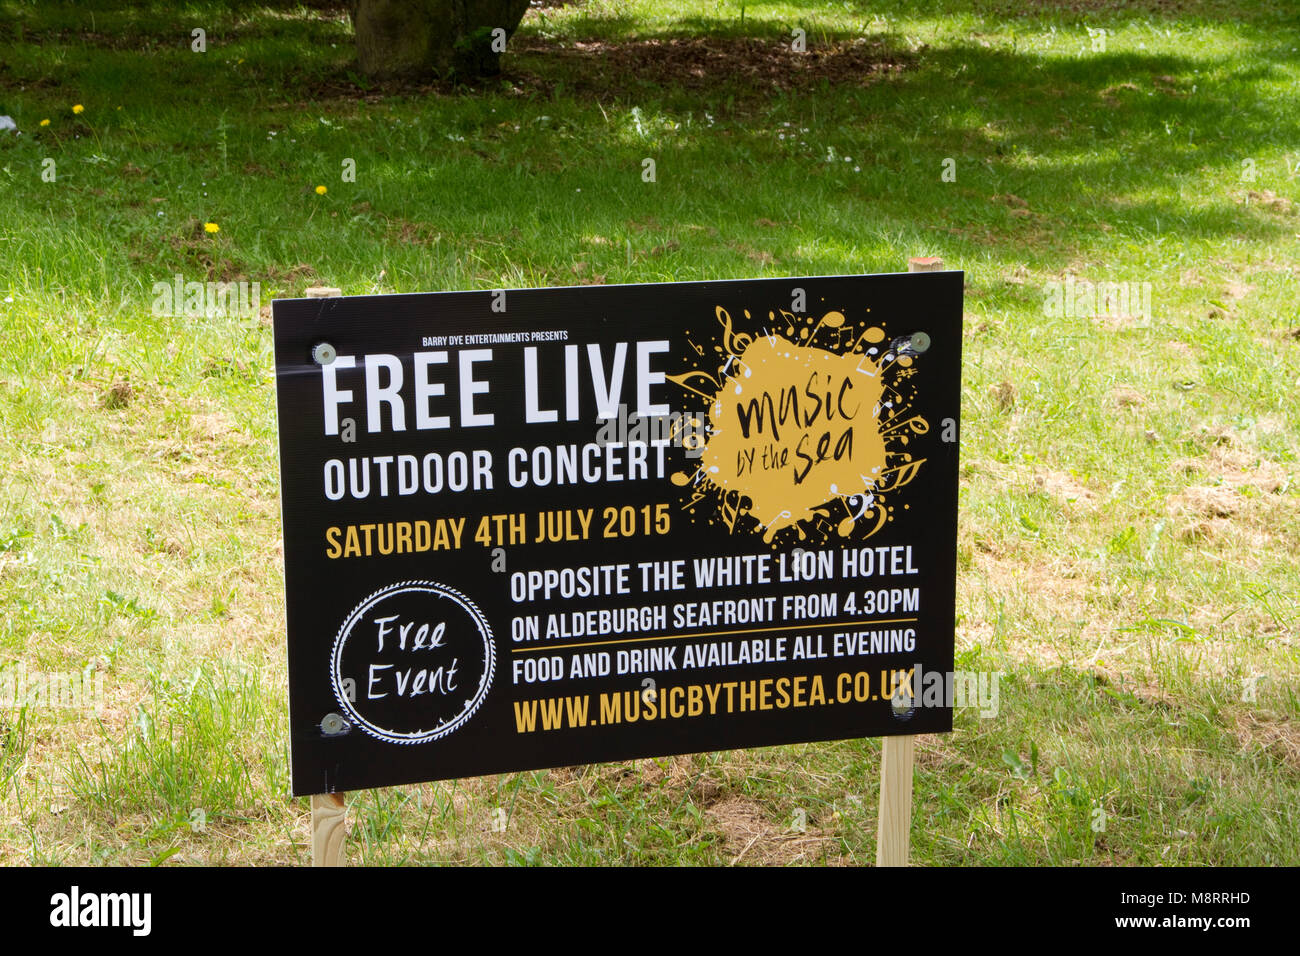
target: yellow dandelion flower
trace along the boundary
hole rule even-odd
[[[39,124],[42,128],[50,125],[51,120],[47,118],[41,120]]]
[[[73,114],[79,114],[84,112],[84,106],[80,104],[77,104],[72,107]]]
[[[208,222],[204,224],[205,233],[214,234],[219,232],[220,226],[214,222]]]
[[[324,185],[319,185],[315,187],[315,192],[319,195],[323,195],[327,193],[327,187]]]

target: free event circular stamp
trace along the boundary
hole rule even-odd
[[[453,733],[473,716],[490,690],[495,668],[494,634],[481,611],[464,593],[431,581],[405,581],[378,590],[361,602],[342,624],[335,639],[331,660],[331,676],[335,697],[350,720],[371,736],[395,744],[427,743]]]

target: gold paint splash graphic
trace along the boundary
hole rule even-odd
[[[712,350],[722,360],[713,373],[694,368],[667,379],[708,402],[709,418],[702,454],[694,472],[673,473],[671,481],[692,493],[684,508],[730,529],[762,534],[767,544],[791,530],[799,540],[872,536],[893,519],[892,494],[914,478],[924,462],[905,451],[911,436],[929,432],[925,418],[907,413],[914,394],[912,358],[894,351],[882,326],[866,321],[860,333],[841,311],[827,311],[819,318],[769,311],[767,325],[752,333],[735,331],[731,316],[720,305],[714,312],[721,328]],[[707,349],[691,342],[697,356],[704,357]],[[825,331],[827,345],[817,345],[816,338]]]

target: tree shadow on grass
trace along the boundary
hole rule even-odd
[[[667,36],[616,43],[598,40],[552,55],[539,46],[521,50],[514,78],[519,89],[546,95],[562,84],[562,95],[651,112],[696,115],[709,111],[730,121],[727,146],[734,155],[769,153],[783,121],[814,125],[812,136],[825,143],[847,142],[903,196],[940,203],[931,220],[941,223],[955,212],[940,193],[912,187],[918,178],[938,183],[945,158],[962,170],[947,198],[974,200],[969,183],[985,183],[983,200],[1001,196],[973,220],[967,203],[954,204],[963,216],[949,227],[959,238],[981,245],[1023,242],[1084,244],[1115,225],[1154,235],[1174,229],[1189,237],[1270,240],[1295,231],[1294,205],[1244,187],[1219,203],[1187,202],[1183,185],[1204,181],[1205,172],[1238,173],[1243,158],[1273,152],[1279,144],[1300,141],[1300,112],[1256,109],[1255,84],[1280,78],[1281,47],[1264,45],[1249,72],[1230,72],[1234,60],[1197,60],[1168,54],[1100,53],[1082,57],[1040,56],[969,43],[911,52],[900,37],[879,36],[866,41],[839,37],[818,56],[792,54],[784,42],[719,37],[685,38]],[[677,154],[706,165],[705,154],[716,153],[716,143],[696,139],[675,147]]]
[[[1109,27],[1130,21],[1256,23],[1297,22],[1294,13],[1289,16],[1284,4],[1256,4],[1247,9],[1240,0],[875,0],[869,3],[858,3],[853,6],[868,21],[878,16],[950,18],[970,16],[1013,25],[1032,23],[1043,25]],[[747,12],[760,13],[768,7],[796,7],[807,11],[809,17],[823,14],[827,8],[824,0],[743,0]],[[736,22],[740,20],[741,4],[738,0],[734,7]]]
[[[1247,188],[1216,190],[1209,202],[1197,194],[1211,178],[1235,178],[1243,157],[1276,153],[1279,144],[1300,141],[1300,115],[1263,102],[1259,84],[1282,77],[1283,45],[1262,36],[1251,51],[1213,59],[1138,52],[1046,56],[971,43],[914,50],[902,36],[834,36],[814,55],[795,55],[785,40],[664,32],[620,40],[524,40],[506,62],[509,95],[523,111],[562,117],[571,138],[491,160],[549,172],[536,183],[538,202],[552,173],[589,164],[623,163],[637,169],[654,136],[629,135],[616,117],[632,110],[676,124],[676,132],[653,147],[660,159],[697,176],[708,169],[715,185],[662,196],[723,222],[760,193],[809,206],[807,222],[820,215],[830,229],[856,208],[878,235],[947,234],[955,246],[977,255],[1038,251],[1059,259],[1075,256],[1115,230],[1139,242],[1176,232],[1183,239],[1272,241],[1295,232],[1294,205]],[[622,215],[649,197],[634,193],[611,198],[583,195],[584,214],[594,221]],[[474,112],[432,87],[406,87],[406,93],[437,99],[442,115]],[[850,152],[863,171],[856,177],[819,155],[836,148],[836,163]],[[798,153],[781,134],[793,126],[807,131]],[[940,183],[943,161],[955,162],[956,183]],[[572,137],[587,141],[587,149],[574,159]],[[706,115],[719,126],[708,133]]]
[[[1178,183],[1202,177],[1206,171],[1240,172],[1242,158],[1264,154],[1300,137],[1300,115],[1294,112],[1258,110],[1251,101],[1252,82],[1276,76],[1268,64],[1252,70],[1253,78],[1229,74],[1216,80],[1226,62],[1205,63],[1167,55],[1105,54],[1081,58],[1029,58],[977,46],[957,46],[928,52],[923,68],[906,73],[899,86],[900,100],[894,111],[900,126],[911,111],[928,119],[907,138],[933,155],[946,147],[977,163],[990,159],[1010,163],[1006,178],[1018,178],[1032,204],[1068,209],[1085,194],[1097,209],[1154,231],[1175,226],[1186,234],[1210,236],[1229,234],[1263,238],[1282,234],[1288,227],[1273,215],[1277,208],[1247,212],[1235,206],[1187,209]]]
[[[1040,249],[1058,257],[1091,247],[1111,228],[1139,241],[1176,230],[1183,238],[1273,240],[1295,231],[1294,206],[1251,197],[1249,189],[1217,191],[1208,203],[1194,193],[1211,178],[1239,170],[1242,157],[1276,153],[1280,143],[1300,142],[1300,112],[1263,101],[1260,85],[1284,76],[1290,43],[1264,30],[1243,29],[1245,49],[1217,58],[1135,52],[1047,55],[972,42],[928,48],[897,34],[827,34],[802,55],[794,52],[785,35],[684,35],[676,27],[621,39],[517,37],[505,62],[506,76],[467,96],[440,85],[357,85],[347,50],[313,51],[305,62],[291,58],[290,37],[277,35],[276,56],[257,63],[258,76],[178,72],[178,95],[186,102],[220,102],[234,114],[303,103],[325,112],[395,95],[426,105],[431,124],[385,132],[368,167],[401,197],[401,183],[446,127],[469,139],[463,146],[440,145],[439,174],[448,182],[447,215],[473,218],[490,233],[510,231],[519,206],[484,199],[480,210],[463,197],[474,182],[489,196],[519,180],[521,202],[548,209],[564,207],[555,173],[591,174],[621,162],[639,172],[646,139],[629,135],[617,118],[633,108],[677,123],[655,148],[688,177],[666,180],[656,191],[586,190],[582,214],[593,221],[622,222],[660,203],[674,204],[678,214],[748,227],[753,220],[795,218],[808,238],[819,228],[885,236],[950,235],[957,248],[1006,256]],[[485,115],[505,95],[516,130],[548,115],[564,125],[564,133],[513,140]],[[797,153],[780,131],[793,125],[808,132]],[[427,215],[391,198],[387,210],[400,218]],[[863,172],[852,176],[840,161],[849,148]],[[943,160],[955,162],[956,183],[940,182]],[[99,56],[127,61],[128,53],[105,49]],[[834,167],[819,155],[837,148]]]
[[[507,75],[523,91],[551,94],[560,83],[574,96],[616,100],[664,100],[686,109],[728,100],[754,107],[768,102],[773,95],[825,91],[833,86],[864,85],[903,71],[913,56],[879,38],[842,39],[807,53],[795,53],[787,42],[751,37],[667,35],[620,41],[581,39],[557,49],[544,41],[524,38],[515,46],[518,68]]]

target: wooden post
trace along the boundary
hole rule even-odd
[[[343,866],[343,850],[346,834],[346,805],[343,793],[314,795],[310,798],[311,814],[312,866]],[[318,286],[305,289],[304,297],[311,298],[337,297],[343,295],[340,288],[325,286]]]
[[[909,864],[914,751],[914,735],[883,737],[882,748],[880,802],[879,806],[876,866],[905,866]],[[943,260],[937,257],[914,257],[909,260],[908,272],[943,271]]]
[[[907,866],[909,861],[914,739],[911,735],[883,737],[881,769],[881,786],[878,827],[876,865],[880,867],[889,866]]]
[[[921,272],[944,271],[943,259],[939,257],[913,257],[909,259],[908,268],[908,272]]]
[[[334,867],[343,865],[342,853],[346,834],[346,807],[343,794],[336,793],[311,796],[312,863],[313,867]]]

